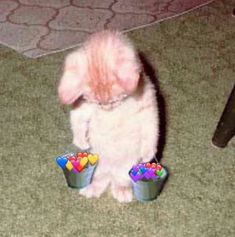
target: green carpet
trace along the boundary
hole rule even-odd
[[[129,204],[118,204],[108,192],[99,199],[86,199],[78,195],[77,190],[67,189],[61,170],[54,164],[54,159],[71,141],[68,112],[69,108],[59,106],[56,94],[56,85],[61,72],[61,67],[65,52],[34,60],[28,59],[4,47],[0,47],[0,106],[1,110],[0,121],[0,162],[0,237],[6,237],[71,237],[75,236],[88,237],[123,237],[127,236],[140,237],[158,236],[171,237],[224,237],[235,236],[234,222],[235,203],[234,182],[235,152],[235,140],[233,139],[225,149],[217,149],[211,146],[211,139],[217,123],[234,83],[235,63],[234,18],[231,16],[233,1],[217,1],[212,4],[189,14],[146,28],[128,34],[137,46],[144,52],[158,72],[161,91],[165,98],[167,115],[167,137],[162,161],[169,169],[171,174],[169,180],[158,200],[145,204],[135,201]]]

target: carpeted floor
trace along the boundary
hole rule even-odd
[[[146,1],[140,0],[51,0],[2,0],[0,3],[0,43],[14,49],[19,52],[29,57],[34,58],[53,53],[77,46],[85,40],[91,33],[104,29],[118,29],[124,31],[128,31],[156,23],[165,19],[181,15],[212,2],[214,0],[150,0]]]
[[[118,204],[108,192],[99,199],[86,199],[78,195],[77,191],[67,188],[60,169],[54,164],[54,159],[71,141],[68,114],[69,108],[59,106],[56,95],[56,84],[61,72],[62,60],[67,52],[60,53],[34,60],[28,59],[4,47],[0,47],[0,106],[1,110],[0,123],[1,136],[0,141],[0,237],[96,237],[155,236],[178,237],[231,237],[235,235],[234,220],[235,207],[234,178],[235,156],[235,140],[233,139],[225,149],[216,149],[211,144],[211,138],[226,101],[235,81],[235,62],[234,19],[231,15],[234,1],[226,0],[216,2],[189,14],[146,28],[128,34],[138,48],[142,50],[157,70],[161,91],[165,99],[167,115],[167,126],[166,143],[163,155],[162,163],[168,167],[171,174],[169,180],[158,200],[145,204],[135,201],[129,204]]]

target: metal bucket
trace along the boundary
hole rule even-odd
[[[89,165],[89,166],[80,172],[79,173],[75,173],[72,169],[70,172],[67,168],[63,169],[63,170],[65,177],[66,180],[69,187],[74,188],[80,189],[85,187],[89,185],[91,183],[92,179],[96,166],[97,165]]]
[[[133,188],[134,194],[136,199],[143,202],[150,201],[156,199],[157,197],[160,193],[165,182],[167,178],[167,171],[163,166],[163,173],[161,177],[157,177],[159,178],[156,180],[142,180],[135,182],[133,180]]]
[[[69,187],[79,189],[83,188],[87,186],[91,183],[94,172],[97,165],[97,162],[95,165],[91,165],[89,164],[87,168],[78,173],[76,173],[72,170],[70,171],[66,168],[63,169],[63,172],[66,180]],[[75,154],[79,152],[88,152],[89,154],[89,150],[83,150],[76,146],[72,144],[71,144],[66,148],[65,153],[68,154],[74,153]]]

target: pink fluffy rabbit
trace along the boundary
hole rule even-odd
[[[119,32],[113,31],[103,31],[94,34],[86,41],[82,47],[76,50],[66,57],[63,75],[59,83],[58,92],[60,100],[63,104],[72,104],[73,108],[70,114],[71,127],[73,134],[73,143],[82,149],[89,149],[93,152],[99,154],[100,160],[92,181],[91,185],[85,188],[80,190],[80,194],[89,197],[99,197],[105,191],[109,184],[114,198],[121,202],[130,202],[132,198],[131,182],[128,172],[133,165],[141,161],[146,162],[152,159],[156,153],[159,127],[158,108],[153,84],[145,73],[136,51],[131,43],[124,35]]]

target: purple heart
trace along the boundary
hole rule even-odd
[[[152,178],[154,173],[154,170],[153,172],[150,168],[149,171],[148,169],[146,173],[145,171],[144,177],[148,180]]]
[[[134,176],[131,172],[130,175],[130,176],[134,182],[136,182],[142,179],[143,177],[143,175],[138,173],[135,175]]]
[[[157,176],[155,172],[154,173],[152,176],[152,178],[154,181],[158,180],[159,177]]]
[[[74,167],[72,168],[74,169],[72,169],[74,173],[79,173],[77,169]]]
[[[132,169],[132,171],[137,172],[138,172],[139,168],[136,166],[135,165]]]

